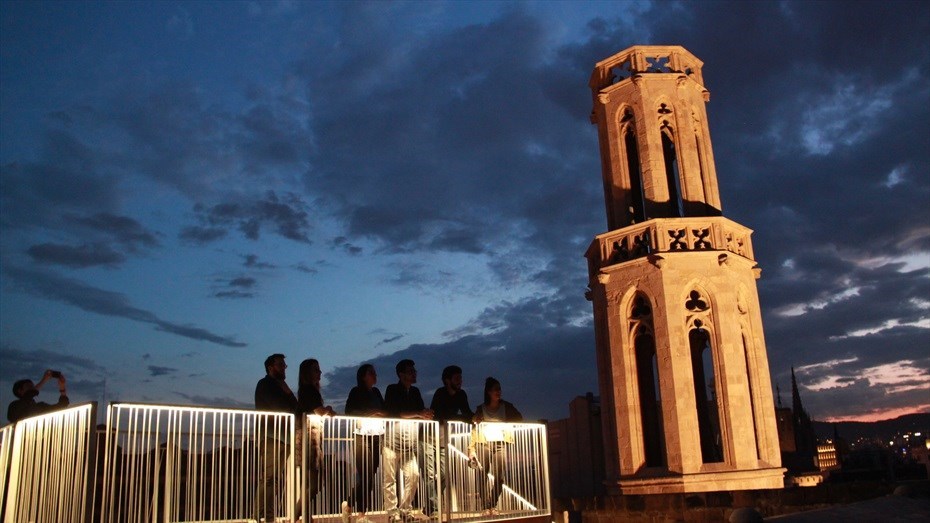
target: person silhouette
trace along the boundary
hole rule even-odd
[[[70,403],[66,390],[66,380],[62,372],[47,369],[38,383],[34,384],[32,380],[24,379],[16,381],[13,385],[13,394],[17,398],[8,405],[7,415],[8,420],[13,423],[25,418],[50,412],[67,407]],[[53,404],[42,402],[36,402],[35,400],[44,384],[53,378],[58,381],[59,395],[58,403]]]

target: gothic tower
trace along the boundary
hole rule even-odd
[[[710,95],[703,85],[701,61],[680,46],[634,46],[596,64],[590,81],[594,105],[591,120],[598,127],[605,199],[609,232],[597,236],[587,251],[590,289],[586,296],[593,301],[608,487],[621,493],[638,494],[778,488],[784,487],[773,398],[756,283],[761,271],[754,262],[749,229],[723,217],[705,107]]]

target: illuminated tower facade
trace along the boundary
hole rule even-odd
[[[608,231],[596,237],[586,253],[589,270],[589,299],[593,301],[608,487],[615,492],[638,494],[778,488],[784,487],[773,398],[756,281],[761,272],[754,260],[749,229],[722,216],[705,106],[710,97],[702,82],[701,61],[680,46],[635,46],[596,64],[590,81],[593,97],[592,123],[598,126]]]

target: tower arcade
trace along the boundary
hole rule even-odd
[[[680,46],[634,46],[596,64],[590,83],[594,104],[591,120],[598,127],[608,231],[596,237],[587,251],[590,291],[586,294],[593,304],[608,487],[623,493],[638,494],[781,488],[783,481],[773,398],[756,283],[761,271],[754,262],[749,229],[723,217],[705,108],[710,95],[703,85],[700,60]]]

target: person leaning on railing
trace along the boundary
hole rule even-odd
[[[256,493],[256,521],[262,515],[266,523],[274,521],[275,513],[275,496],[284,484],[283,476],[287,451],[285,436],[286,427],[266,418],[259,428],[258,437],[261,441],[263,461],[259,471],[260,476]],[[287,365],[283,354],[271,354],[264,362],[266,376],[257,382],[255,393],[255,405],[257,410],[295,414],[298,407],[298,400],[285,381]]]
[[[360,419],[355,422],[354,433],[355,483],[349,496],[342,504],[342,522],[348,523],[352,512],[357,510],[361,515],[354,523],[370,523],[365,513],[373,508],[374,489],[378,484],[375,475],[380,463],[382,440],[385,430],[385,421],[376,419]],[[360,366],[357,371],[357,385],[351,389],[345,404],[345,415],[366,418],[383,418],[387,415],[382,394],[376,386],[377,374],[373,365],[367,363]]]
[[[440,479],[441,491],[445,491],[447,487],[446,469],[447,449],[443,442],[447,442],[446,431],[446,422],[455,421],[470,423],[475,413],[471,410],[466,391],[462,389],[463,381],[461,366],[449,365],[443,369],[441,376],[443,386],[435,391],[430,406],[434,413],[434,419],[439,422],[440,440],[438,451],[438,465],[435,461],[434,447],[429,438],[423,438],[421,442],[427,478],[426,484],[429,491],[423,514],[434,515],[438,506],[438,498],[441,492],[437,492],[433,487],[438,468]]]
[[[11,402],[8,407],[7,416],[8,420],[13,423],[25,418],[42,414],[67,407],[70,403],[66,391],[66,379],[60,371],[46,370],[41,380],[36,384],[27,379],[17,380],[13,386],[13,393],[17,399]],[[52,378],[57,379],[60,396],[57,403],[53,404],[35,401],[41,387]]]
[[[296,446],[295,455],[306,458],[303,462],[303,469],[307,479],[307,490],[306,494],[311,503],[315,502],[315,498],[322,489],[324,477],[322,473],[323,461],[322,441],[323,425],[321,416],[335,416],[336,412],[328,405],[324,405],[321,393],[321,379],[322,373],[317,359],[304,359],[300,364],[298,377],[297,410],[296,426],[299,434],[295,442]],[[302,452],[303,436],[302,431],[307,431],[308,448],[306,453]],[[310,415],[308,426],[303,426],[306,415]]]
[[[502,422],[519,422],[523,420],[521,413],[510,403],[502,399],[501,386],[498,380],[489,376],[485,381],[484,396],[484,403],[477,407],[474,420],[476,424],[469,445],[469,457],[470,465],[479,469],[477,484],[483,507],[483,515],[493,516],[498,514],[496,506],[506,480],[506,446],[513,443],[513,435],[511,431],[495,423]],[[493,486],[489,486],[488,475],[489,471],[494,477]]]
[[[420,472],[417,458],[420,427],[417,420],[431,420],[434,414],[432,410],[426,409],[419,390],[414,384],[418,381],[414,360],[403,359],[394,367],[399,381],[386,387],[384,402],[385,410],[390,418],[401,418],[405,421],[393,421],[389,427],[382,448],[383,487],[384,507],[392,521],[406,520],[414,516],[412,506],[416,496],[420,477]],[[398,483],[396,476],[398,465],[403,478],[403,488],[399,497],[397,490]]]

